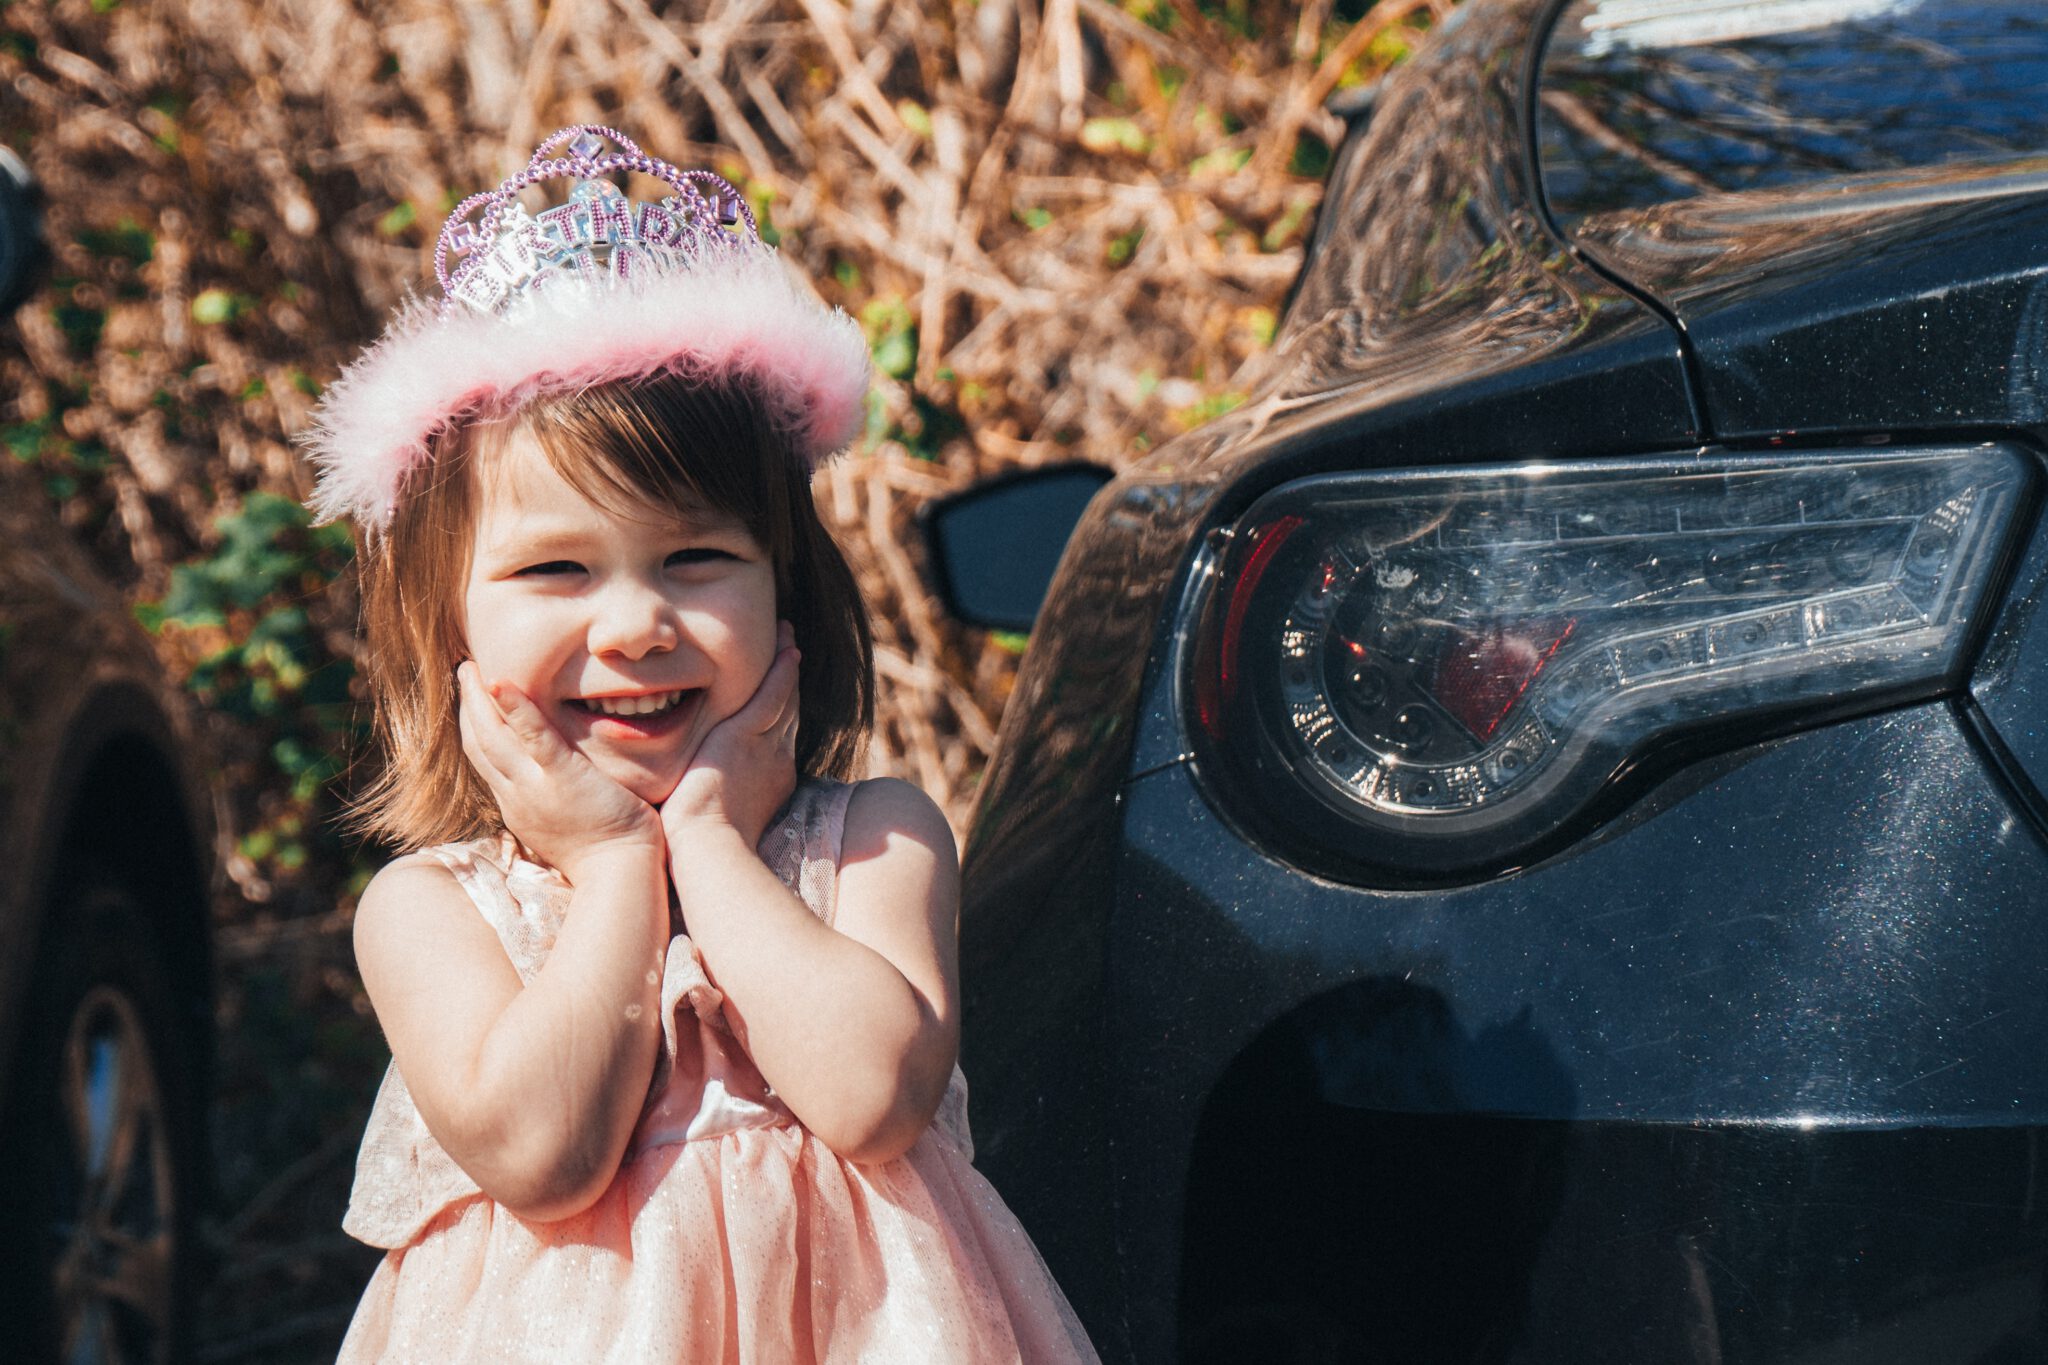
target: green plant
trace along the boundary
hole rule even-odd
[[[310,841],[328,837],[324,808],[356,737],[349,688],[353,664],[329,651],[306,606],[347,567],[353,550],[347,531],[339,526],[311,527],[304,507],[275,494],[253,492],[214,525],[219,539],[209,555],[173,567],[166,596],[137,608],[145,626],[174,636],[187,665],[182,682],[195,697],[233,723],[250,747],[239,759],[251,789],[268,793],[268,799],[238,813],[240,851],[268,877],[295,872],[307,862]]]

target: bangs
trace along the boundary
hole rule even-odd
[[[554,469],[582,495],[613,514],[638,519],[651,509],[688,521],[723,516],[740,523],[780,563],[788,542],[773,513],[792,478],[809,479],[776,431],[758,397],[743,383],[708,384],[669,374],[644,381],[605,385],[536,401],[517,414],[517,426],[533,435]]]

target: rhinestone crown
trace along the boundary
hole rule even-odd
[[[495,188],[462,200],[445,221],[435,249],[435,269],[443,294],[443,314],[457,301],[481,312],[502,313],[536,290],[632,279],[637,274],[760,243],[757,221],[734,185],[710,171],[685,171],[645,153],[622,133],[602,125],[580,125],[561,129],[539,144],[526,167]],[[631,170],[662,180],[674,192],[658,202],[631,202],[605,175]],[[568,201],[530,216],[518,195],[528,186],[565,178],[575,180]],[[461,258],[451,271],[450,256]]]

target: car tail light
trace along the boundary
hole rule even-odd
[[[1412,880],[1443,880],[1513,865],[1568,836],[1644,757],[1681,739],[1755,737],[1801,713],[1824,715],[1937,692],[1958,682],[1973,621],[2006,552],[2033,473],[2033,460],[2006,446],[1910,452],[1367,473],[1307,478],[1265,495],[1234,527],[1209,585],[1190,676],[1201,765],[1223,771],[1233,806],[1315,862],[1384,869]]]

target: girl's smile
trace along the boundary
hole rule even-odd
[[[735,519],[710,511],[687,517],[654,505],[616,508],[593,502],[558,472],[536,441],[522,430],[480,470],[481,505],[463,605],[468,647],[486,681],[516,686],[544,713],[566,742],[606,774],[652,805],[667,799],[709,728],[739,710],[758,688],[777,650],[774,570],[757,542]]]
[[[682,689],[643,694],[568,699],[567,706],[586,715],[587,733],[615,742],[658,739],[687,728],[704,696],[702,689]]]
[[[667,715],[691,693],[684,690],[637,695],[635,696],[573,698],[571,704],[598,714],[619,717],[632,717],[650,722],[654,718]]]

